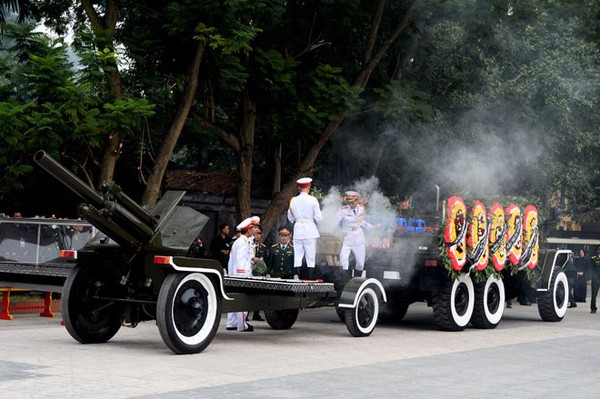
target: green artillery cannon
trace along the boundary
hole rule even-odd
[[[100,230],[80,251],[65,251],[65,256],[77,263],[66,280],[62,292],[62,313],[65,326],[72,337],[82,343],[103,343],[109,341],[124,324],[134,328],[141,321],[155,320],[163,341],[174,353],[197,353],[205,349],[215,336],[223,312],[264,310],[268,325],[277,330],[290,328],[296,321],[299,309],[311,306],[335,305],[347,313],[346,326],[353,336],[368,336],[374,329],[377,319],[378,299],[386,300],[383,288],[377,280],[354,279],[340,292],[336,291],[333,283],[259,278],[242,278],[226,277],[219,261],[186,257],[189,247],[208,221],[206,216],[188,207],[178,205],[186,192],[168,191],[152,209],[144,209],[122,192],[121,188],[112,182],[104,182],[97,192],[43,151],[38,151],[34,158],[36,163],[84,200],[78,207],[79,215]]]

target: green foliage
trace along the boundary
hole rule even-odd
[[[23,183],[32,171],[31,155],[39,149],[43,149],[54,155],[61,153],[83,164],[89,154],[100,150],[106,136],[115,129],[133,135],[153,113],[154,106],[146,99],[122,98],[103,103],[97,88],[101,83],[93,79],[101,74],[78,74],[69,60],[68,48],[61,40],[51,39],[43,34],[31,32],[32,25],[7,26],[6,35],[12,45],[4,50],[0,92],[8,94],[0,103],[0,168],[6,171],[0,179],[0,198],[10,191],[12,195],[25,187]],[[89,65],[102,65],[101,59],[97,63]],[[102,57],[109,56],[107,51]]]

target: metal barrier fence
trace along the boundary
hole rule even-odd
[[[0,262],[4,263],[39,264],[60,262],[60,250],[77,250],[83,247],[97,231],[92,225],[81,220],[32,218],[0,218]]]

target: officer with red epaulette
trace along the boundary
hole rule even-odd
[[[294,277],[294,250],[293,245],[290,240],[291,238],[291,232],[285,227],[279,228],[278,237],[278,243],[274,244],[271,246],[267,264],[268,268],[268,274],[272,277],[290,279]]]

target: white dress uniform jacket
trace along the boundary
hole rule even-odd
[[[294,222],[294,230],[293,234],[294,240],[299,239],[303,239],[316,238],[320,237],[317,227],[322,221],[323,219],[318,200],[313,196],[302,192],[295,197],[293,197],[290,203],[287,215],[290,222]]]
[[[340,263],[343,269],[347,270],[349,266],[349,256],[352,251],[354,253],[356,262],[355,270],[363,271],[366,254],[366,240],[363,228],[370,228],[373,226],[365,220],[366,212],[364,206],[359,204],[354,209],[347,205],[340,208],[337,215],[338,221],[341,225],[344,236],[343,246],[340,252]]]
[[[243,277],[252,277],[252,259],[254,255],[254,248],[253,241],[244,235],[242,235],[235,240],[232,246],[228,266],[228,273],[230,276]],[[242,331],[248,328],[246,321],[247,312],[227,313],[227,327],[237,327],[237,331]]]
[[[252,276],[252,259],[254,255],[254,247],[250,239],[244,235],[242,235],[237,239],[235,240],[232,246],[228,266],[228,272],[230,276],[247,277]]]

